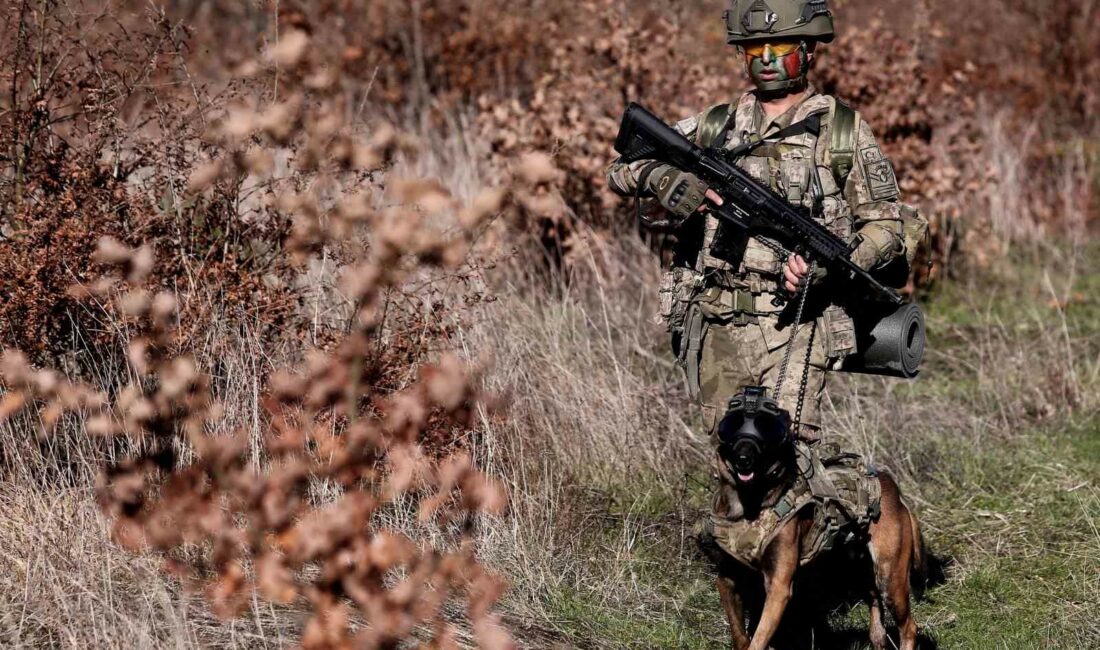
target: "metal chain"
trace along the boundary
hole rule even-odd
[[[815,320],[811,325],[811,330],[804,361],[804,365],[800,385],[794,423],[798,432],[801,433],[801,417],[808,384],[810,364],[816,332],[817,321]]]
[[[757,235],[754,238],[760,243],[766,247],[769,248],[778,254],[780,258],[786,259],[793,253],[776,241],[762,236]]]
[[[786,377],[793,350],[793,345],[800,326],[809,291],[809,288],[816,271],[817,263],[814,261],[803,281],[806,282],[799,288],[798,299],[798,305],[793,323],[792,329],[775,387],[775,398],[779,400]]]

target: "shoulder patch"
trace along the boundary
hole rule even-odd
[[[895,198],[899,195],[899,191],[894,173],[891,165],[877,146],[869,146],[860,150],[859,157],[862,164],[866,182],[872,201],[880,201]]]

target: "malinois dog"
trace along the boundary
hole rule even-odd
[[[730,402],[731,407],[718,428],[718,461],[720,478],[736,493],[738,515],[746,525],[773,520],[778,528],[761,537],[759,549],[749,567],[763,573],[765,594],[763,607],[750,640],[745,628],[744,601],[727,562],[718,562],[717,588],[729,622],[733,645],[738,650],[767,650],[792,595],[793,580],[800,564],[807,562],[807,546],[821,540],[821,517],[815,517],[815,508],[824,508],[827,501],[807,499],[779,518],[761,519],[760,515],[774,508],[793,488],[801,475],[789,415],[761,388],[749,388]],[[924,554],[918,521],[902,500],[897,483],[887,472],[866,474],[866,481],[878,480],[879,503],[849,537],[849,544],[864,544],[868,553],[855,553],[873,565],[873,584],[867,585],[866,597],[870,607],[870,640],[875,650],[884,650],[888,644],[883,609],[888,608],[898,627],[902,650],[915,650],[918,630],[910,609],[911,577],[923,577]],[[722,539],[711,536],[701,542],[713,552],[716,545],[726,558],[745,565],[745,558],[732,556]]]

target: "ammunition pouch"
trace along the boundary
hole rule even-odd
[[[690,269],[682,267],[674,267],[666,271],[662,276],[660,287],[658,292],[659,308],[658,318],[665,323],[667,331],[673,336],[675,349],[677,339],[683,335],[689,307],[701,285],[701,277]]]
[[[854,320],[848,314],[843,307],[834,304],[825,309],[821,317],[819,328],[824,334],[826,359],[840,361],[856,351],[857,340]]]
[[[685,374],[689,396],[693,400],[698,400],[701,391],[700,380],[700,366],[703,341],[709,328],[709,323],[702,310],[697,303],[692,303],[688,308],[683,333],[678,342],[674,336],[674,350],[677,354],[677,360]]]

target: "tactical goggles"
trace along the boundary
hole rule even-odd
[[[798,50],[803,45],[799,42],[792,42],[766,43],[759,43],[747,44],[742,46],[745,53],[752,57],[763,57],[766,51],[770,51],[772,57],[776,58],[788,55]]]

